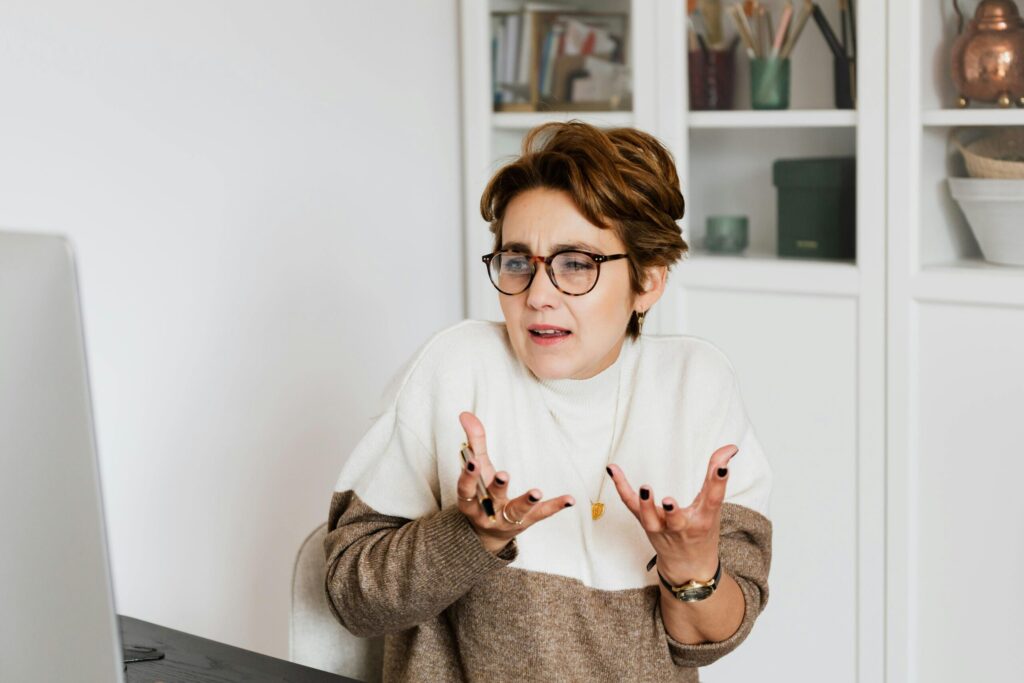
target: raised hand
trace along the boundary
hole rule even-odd
[[[465,465],[457,483],[458,508],[468,518],[485,548],[494,553],[500,552],[513,538],[531,526],[575,504],[573,496],[565,495],[542,501],[542,492],[535,488],[513,499],[508,498],[509,473],[502,471],[496,471],[488,456],[485,430],[479,419],[471,412],[463,412],[458,417],[474,455]],[[476,498],[477,492],[476,483],[481,474],[495,507],[495,521],[490,520]]]
[[[672,585],[679,585],[693,579],[705,581],[713,577],[718,565],[718,550],[722,503],[725,497],[728,474],[728,463],[739,450],[735,445],[725,445],[716,450],[711,456],[705,480],[699,493],[689,506],[681,508],[673,497],[662,498],[661,505],[655,505],[653,489],[648,485],[641,486],[638,493],[631,487],[624,472],[616,465],[608,466],[609,473],[623,502],[641,524],[657,554],[659,571]]]

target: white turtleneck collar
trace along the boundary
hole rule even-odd
[[[590,404],[603,405],[610,399],[614,401],[625,357],[632,352],[635,342],[627,336],[623,343],[617,356],[611,365],[592,377],[585,379],[542,379],[538,380],[543,392],[557,403],[571,402],[577,406]]]

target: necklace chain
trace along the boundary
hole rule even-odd
[[[619,374],[616,381],[616,395],[612,420],[612,434],[609,444],[605,467],[611,464],[615,449],[615,441],[618,434],[618,416],[621,393],[622,377],[622,359],[619,358]],[[607,477],[603,472],[597,496],[590,499],[591,505],[592,518],[595,522],[603,516],[605,505],[600,501]],[[569,449],[562,431],[562,425],[548,404],[541,390],[540,395],[544,405],[556,426],[556,431],[567,455]],[[571,467],[584,488],[588,484],[581,474],[571,455],[568,459]]]

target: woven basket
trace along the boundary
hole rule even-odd
[[[1024,179],[1024,128],[1009,128],[984,137],[965,145],[957,139],[956,145],[964,157],[968,175],[975,178],[1006,179]]]

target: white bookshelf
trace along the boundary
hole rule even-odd
[[[750,291],[821,296],[858,297],[860,290],[860,277],[856,264],[844,262],[833,263],[817,260],[779,257],[769,253],[747,253],[740,255],[728,255],[711,253],[704,250],[693,250],[686,262],[673,273],[674,282],[686,288],[726,291]]]
[[[769,670],[786,670],[787,680],[806,681],[878,681],[884,677],[885,571],[885,434],[886,118],[885,43],[868,37],[886,35],[885,8],[878,3],[858,2],[858,110],[833,109],[831,57],[812,21],[792,54],[791,109],[784,111],[750,111],[747,59],[738,52],[735,111],[689,111],[684,0],[607,0],[600,7],[630,12],[633,109],[628,112],[492,112],[490,98],[488,11],[515,8],[514,1],[461,0],[465,215],[466,315],[501,320],[500,308],[478,257],[491,249],[491,234],[479,214],[479,199],[486,182],[503,161],[514,156],[527,129],[544,121],[577,118],[603,126],[631,125],[655,134],[675,157],[688,207],[681,228],[692,249],[688,258],[673,269],[667,294],[653,310],[648,327],[656,333],[683,333],[708,338],[727,352],[742,379],[745,401],[777,475],[772,517],[779,528],[772,571],[773,599],[750,639],[736,653],[701,671],[702,681],[754,680]],[[776,194],[770,173],[774,159],[841,155],[857,157],[857,256],[853,262],[777,257]],[[711,212],[748,215],[752,240],[745,254],[732,256],[709,254],[703,247],[704,220]],[[828,17],[837,26],[837,0],[821,0]]]
[[[682,226],[692,254],[672,271],[668,293],[652,312],[650,327],[661,333],[686,333],[708,338],[725,350],[739,371],[746,404],[777,475],[772,517],[777,526],[772,601],[742,649],[701,672],[704,681],[749,680],[783,669],[788,680],[893,681],[912,683],[1007,679],[1015,669],[1018,597],[994,601],[951,589],[980,570],[988,587],[1019,584],[1019,545],[1006,540],[1024,538],[1024,502],[1015,487],[1024,476],[1024,459],[1006,456],[1024,437],[1019,425],[1024,396],[1024,269],[985,262],[960,209],[949,195],[946,177],[963,172],[949,136],[964,129],[1024,125],[1024,111],[983,105],[957,110],[947,64],[956,26],[950,1],[858,2],[858,110],[832,109],[830,59],[812,22],[793,55],[791,110],[775,112],[749,111],[746,57],[738,58],[735,111],[689,112],[683,0],[610,0],[601,6],[630,10],[634,91],[632,112],[496,114],[490,110],[487,62],[487,2],[461,0],[465,167],[467,316],[501,318],[478,258],[490,248],[490,235],[477,210],[482,186],[531,125],[577,117],[601,125],[633,125],[659,136],[676,158],[688,207]],[[775,158],[851,154],[857,158],[857,254],[855,262],[811,261],[776,257],[775,193],[769,169]],[[703,223],[710,213],[743,213],[751,219],[751,247],[741,256],[714,255],[703,250]],[[823,0],[823,9],[834,20],[836,0]],[[961,2],[969,18],[977,2]],[[947,655],[974,651],[983,657]]]
[[[753,129],[778,128],[831,128],[854,127],[857,123],[856,111],[829,110],[752,111],[694,111],[688,113],[687,124],[690,129]]]
[[[524,131],[546,122],[555,121],[581,120],[596,126],[609,127],[633,125],[633,112],[578,112],[555,111],[551,112],[493,112],[491,123],[493,129],[506,130]]]
[[[969,126],[973,127],[994,126],[1024,126],[1024,110],[1016,109],[981,108],[968,108],[966,109],[925,109],[921,111],[921,118],[924,126],[937,127],[946,127]]]
[[[918,302],[1024,307],[1024,268],[990,263],[973,259],[962,259],[946,264],[939,264],[927,266],[909,278],[910,296]]]
[[[971,465],[1021,438],[1020,408],[1024,403],[1024,363],[1019,352],[1024,344],[1024,268],[985,262],[963,214],[948,192],[947,177],[965,175],[960,156],[950,143],[950,135],[974,128],[981,134],[997,126],[1024,126],[1024,111],[981,104],[959,110],[949,70],[957,22],[951,3],[889,2],[888,175],[888,315],[887,551],[886,680],[912,683],[1010,679],[1018,666],[1015,655],[1019,625],[1011,618],[1024,604],[1017,592],[995,600],[974,599],[968,592],[944,590],[964,576],[959,558],[985,557],[987,585],[1007,585],[1019,581],[1019,544],[1005,545],[1003,538],[1024,539],[1024,500],[1007,484],[1024,476],[1020,459],[1001,460],[988,478]],[[964,0],[960,3],[969,21],[978,3]],[[970,484],[977,475],[985,484],[975,487]],[[982,658],[960,654],[984,651]]]

